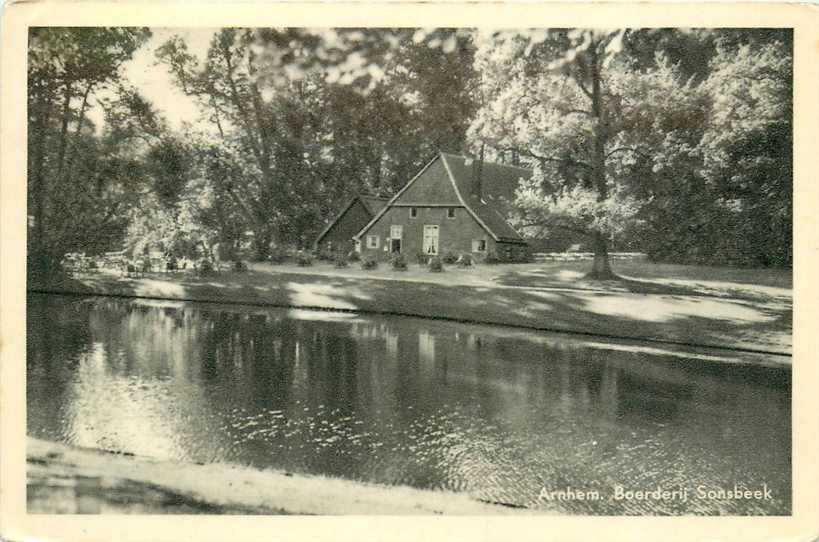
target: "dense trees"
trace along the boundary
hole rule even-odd
[[[60,28],[34,28],[30,31],[28,73],[28,168],[29,206],[32,224],[29,233],[28,258],[31,272],[50,272],[65,252],[80,249],[94,250],[109,243],[124,226],[121,212],[137,189],[131,181],[132,170],[139,167],[130,140],[138,135],[144,137],[157,129],[151,108],[119,78],[119,68],[150,35],[148,29]],[[109,121],[99,134],[87,115],[95,99],[104,107]],[[108,94],[105,102],[98,98],[101,93]],[[133,130],[138,125],[139,135]]]
[[[214,35],[204,59],[197,59],[181,36],[153,46],[161,69],[169,70],[178,89],[197,101],[201,122],[175,131],[168,128],[153,106],[123,78],[121,68],[151,37],[149,29],[52,29],[31,30],[29,61],[29,155],[30,261],[45,272],[67,251],[140,250],[149,245],[182,251],[211,250],[214,245],[228,258],[249,239],[254,258],[265,258],[275,245],[307,247],[344,200],[355,192],[394,194],[437,150],[484,153],[491,159],[529,164],[537,174],[518,189],[516,223],[534,236],[558,229],[584,236],[597,255],[591,274],[601,279],[613,276],[606,256],[611,242],[635,241],[654,258],[668,261],[763,266],[791,265],[792,51],[789,30],[542,30],[489,32],[464,29],[223,29]],[[96,126],[88,117],[92,107],[104,111],[104,123]]]
[[[160,47],[156,55],[172,71],[176,84],[188,95],[196,97],[206,117],[218,131],[220,139],[209,144],[204,156],[205,170],[215,194],[230,197],[244,227],[252,231],[256,257],[263,259],[273,244],[294,244],[305,248],[341,204],[354,192],[395,193],[437,149],[463,150],[466,130],[473,109],[468,82],[472,76],[472,51],[467,39],[450,34],[451,44],[444,52],[410,40],[413,31],[344,30],[316,33],[292,30],[224,29],[213,38],[204,64],[200,66],[181,38],[172,39]]]
[[[473,139],[491,144],[496,150],[517,152],[535,167],[536,175],[518,191],[519,224],[538,235],[555,227],[585,235],[596,253],[591,275],[599,279],[613,276],[606,257],[608,241],[618,236],[643,238],[642,248],[658,259],[714,264],[789,265],[790,246],[790,57],[785,33],[757,37],[730,32],[608,31],[558,31],[522,33],[494,33],[478,42],[477,64],[485,103],[472,124]],[[693,62],[680,52],[686,51],[702,62]]]

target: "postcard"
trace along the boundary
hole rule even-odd
[[[817,11],[796,4],[542,3],[166,3],[126,2],[12,2],[3,14],[2,169],[2,538],[10,540],[420,540],[716,540],[815,539],[819,485],[817,425],[817,249]]]

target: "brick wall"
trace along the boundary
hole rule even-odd
[[[414,262],[417,254],[423,250],[423,225],[437,225],[439,229],[439,240],[438,255],[443,256],[449,251],[457,254],[468,253],[478,256],[472,250],[472,241],[478,239],[487,240],[487,250],[495,250],[494,241],[464,208],[455,206],[455,219],[447,218],[447,207],[417,207],[417,218],[410,219],[410,207],[391,207],[361,239],[361,252],[362,256],[385,260],[389,258],[389,252],[383,249],[390,235],[390,226],[399,225],[403,226],[402,252],[409,261]],[[377,249],[367,249],[367,235],[378,235],[379,245]]]

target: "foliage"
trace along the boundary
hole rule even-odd
[[[32,28],[29,34],[28,61],[28,167],[29,207],[33,224],[28,237],[29,270],[34,275],[55,271],[63,254],[74,251],[96,253],[108,249],[118,241],[128,224],[123,218],[129,209],[136,205],[142,182],[141,143],[155,136],[162,128],[151,107],[133,90],[119,80],[119,69],[150,36],[150,30],[138,28],[94,28],[90,27],[50,28]],[[102,131],[90,121],[88,114],[95,101],[104,109],[107,123]]]
[[[170,70],[180,90],[197,99],[204,116],[219,132],[220,140],[214,143],[207,161],[214,190],[231,199],[245,226],[254,232],[255,251],[263,259],[272,243],[307,244],[313,240],[323,220],[335,213],[335,203],[357,192],[394,193],[439,147],[462,147],[472,107],[466,80],[473,76],[469,40],[450,33],[431,50],[434,36],[413,43],[414,30],[355,29],[252,29],[233,28],[221,30],[213,37],[205,63],[199,63],[182,38],[174,37],[157,50],[158,59]],[[365,73],[369,79],[366,95],[354,82]]]
[[[655,31],[618,29],[605,31],[563,30],[482,33],[475,62],[480,75],[483,104],[470,129],[471,139],[497,153],[513,152],[534,167],[535,175],[519,187],[513,224],[529,236],[538,237],[556,228],[585,236],[596,255],[592,276],[612,277],[607,259],[608,246],[639,237],[653,257],[667,260],[758,265],[789,265],[790,248],[791,55],[786,45],[790,31]],[[701,62],[693,62],[680,51],[688,51]]]
[[[165,136],[147,151],[145,159],[147,172],[153,182],[153,192],[161,203],[170,209],[177,204],[189,180],[194,172],[194,157],[193,152],[186,143],[173,136]]]
[[[488,264],[495,264],[500,263],[500,260],[497,255],[494,251],[490,250],[486,254],[483,260],[483,263]]]
[[[355,250],[353,250],[348,253],[347,258],[349,262],[356,262],[360,261],[361,257],[359,253]]]
[[[307,252],[303,251],[299,251],[296,255],[296,264],[301,267],[313,266],[313,259],[312,255]]]
[[[452,251],[447,251],[442,258],[443,263],[450,265],[454,264],[456,263],[458,259],[458,255]]]
[[[349,266],[349,262],[348,259],[344,253],[339,251],[335,254],[334,261],[334,267],[339,268],[345,268]]]
[[[246,272],[249,270],[247,262],[245,262],[241,260],[235,260],[233,263],[233,271],[238,272]]]
[[[402,254],[394,254],[390,260],[390,264],[393,270],[402,271],[406,271],[408,266],[406,259]]]
[[[473,265],[473,259],[471,255],[467,253],[464,253],[459,256],[456,263],[459,267],[469,267]]]
[[[196,267],[198,275],[204,277],[216,275],[218,272],[212,260],[208,258],[202,258],[198,263],[197,267]]]
[[[366,257],[362,259],[360,264],[362,270],[375,270],[378,266],[378,261],[375,259],[370,257]]]
[[[270,249],[268,258],[269,262],[275,265],[283,264],[287,261],[290,256],[287,250],[280,246],[275,246]]]
[[[429,259],[427,266],[430,272],[441,272],[445,269],[442,260],[438,256],[434,256]]]
[[[675,30],[612,30],[328,29],[222,29],[215,34],[203,62],[195,57],[182,37],[170,39],[155,52],[180,91],[196,100],[202,117],[199,126],[171,132],[150,102],[124,79],[122,68],[147,41],[151,31],[138,28],[54,28],[31,29],[28,64],[28,111],[29,261],[32,272],[54,272],[65,253],[126,249],[131,256],[159,250],[176,258],[242,260],[250,246],[254,259],[283,264],[291,247],[309,246],[342,202],[359,193],[394,194],[437,150],[466,151],[533,167],[535,175],[518,186],[513,224],[529,238],[560,230],[570,245],[580,239],[597,254],[594,272],[604,277],[610,272],[606,256],[610,247],[639,245],[654,259],[678,262],[790,267],[792,260],[792,31],[776,29]],[[104,115],[99,126],[90,119],[95,108]],[[457,264],[456,254],[446,253],[442,263]],[[430,257],[419,253],[417,260],[425,266]],[[319,254],[338,263],[338,254]],[[484,261],[498,261],[492,252]]]

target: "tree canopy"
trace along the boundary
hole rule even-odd
[[[593,274],[601,279],[613,276],[606,256],[612,246],[636,248],[661,261],[761,266],[791,266],[792,147],[792,37],[789,30],[543,29],[493,31],[466,29],[273,29],[227,28],[215,32],[203,59],[194,54],[182,35],[154,44],[149,28],[44,28],[31,30],[29,48],[29,153],[30,259],[41,270],[53,267],[67,251],[141,250],[148,244],[183,253],[209,249],[216,244],[232,258],[250,243],[251,257],[264,259],[276,245],[306,248],[352,194],[394,194],[439,150],[485,155],[490,160],[531,166],[536,174],[518,187],[512,222],[528,236],[571,235],[583,240],[597,253]],[[122,66],[150,42],[160,69],[170,72],[175,87],[196,102],[201,119],[173,130],[162,117],[160,104],[153,104],[123,75]],[[99,127],[88,116],[94,107],[105,113]]]

